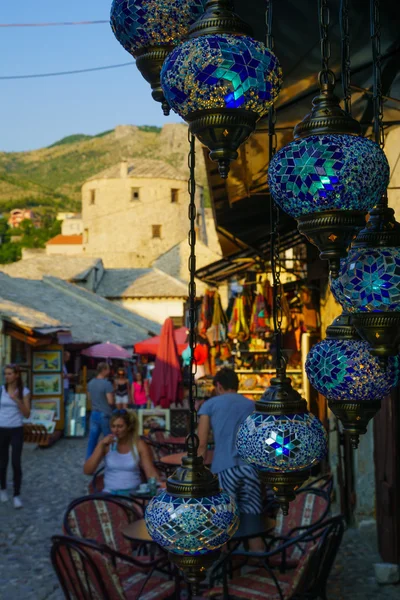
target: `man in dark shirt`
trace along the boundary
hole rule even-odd
[[[114,389],[112,383],[107,379],[110,372],[109,364],[102,362],[97,366],[97,376],[88,383],[88,398],[91,402],[91,412],[88,445],[86,459],[91,456],[98,442],[101,432],[105,436],[111,434],[110,425],[110,419],[112,412],[112,407],[114,403]]]

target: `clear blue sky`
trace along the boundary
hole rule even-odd
[[[51,78],[0,81],[0,151],[20,151],[34,149],[49,145],[60,138],[76,133],[96,134],[122,124],[148,124],[160,126],[167,122],[179,122],[179,117],[173,113],[168,119],[163,116],[160,105],[152,100],[149,86],[142,78],[137,68],[133,65],[119,69]],[[109,24],[83,26],[20,28],[0,28],[0,76],[29,74],[73,70],[129,62],[130,56],[115,39]],[[111,0],[15,0],[11,2],[0,2],[0,23],[27,23],[109,19]]]

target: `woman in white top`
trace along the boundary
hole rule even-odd
[[[6,489],[7,477],[7,469],[9,457],[9,448],[11,445],[12,451],[12,463],[14,479],[14,508],[23,508],[20,496],[21,483],[22,479],[21,459],[23,444],[23,418],[28,418],[30,414],[30,393],[28,389],[24,387],[21,375],[21,371],[17,365],[8,365],[5,369],[5,385],[1,386],[0,399],[0,502],[8,502],[8,497]]]
[[[99,442],[90,458],[85,462],[84,473],[88,475],[95,473],[103,459],[105,464],[104,477],[104,492],[120,495],[127,495],[138,487],[141,483],[140,469],[142,468],[147,478],[160,478],[154,466],[150,450],[145,442],[138,437],[138,420],[135,412],[122,409],[113,411],[110,421],[111,434],[105,437]]]

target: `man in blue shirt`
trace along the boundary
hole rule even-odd
[[[254,403],[246,397],[237,393],[239,385],[238,376],[232,369],[225,367],[220,370],[213,379],[217,396],[209,399],[201,407],[198,413],[199,417],[198,435],[200,443],[199,453],[205,457],[210,428],[212,428],[215,444],[214,456],[211,468],[212,472],[218,475],[221,488],[227,492],[236,499],[240,513],[255,514],[262,514],[262,499],[259,479],[256,471],[241,459],[236,448],[236,438],[239,427],[243,422],[254,410]]]

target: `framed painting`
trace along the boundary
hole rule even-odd
[[[57,422],[61,418],[60,409],[60,398],[34,398],[31,402],[31,406],[32,410],[50,411],[54,411],[54,418]]]
[[[32,392],[34,396],[47,396],[60,395],[63,393],[62,382],[61,374],[33,374],[33,388]]]
[[[39,351],[35,350],[32,354],[32,369],[34,373],[57,373],[61,372],[62,368],[62,354],[60,350],[55,350]]]
[[[167,431],[170,429],[170,411],[167,409],[146,409],[138,411],[139,427],[139,435],[147,435],[151,429],[157,429]]]

